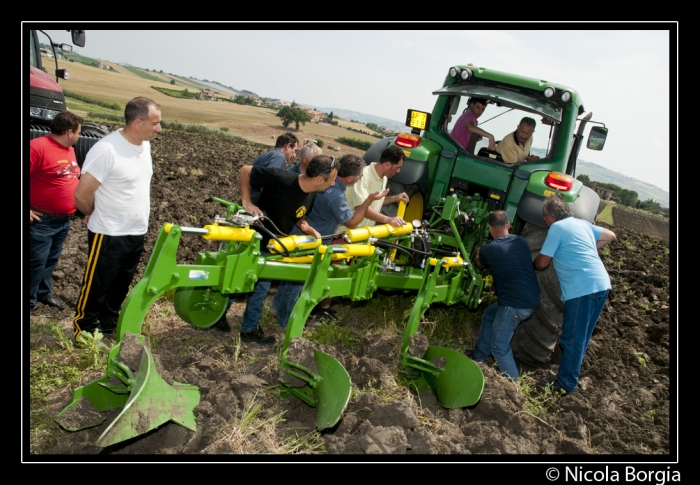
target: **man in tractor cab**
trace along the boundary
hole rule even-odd
[[[350,208],[355,211],[375,192],[384,192],[389,178],[399,173],[405,158],[403,151],[398,146],[390,146],[383,151],[378,161],[364,167],[360,181],[346,188],[345,195]],[[402,217],[390,217],[380,212],[383,206],[401,201],[408,203],[409,199],[407,193],[403,192],[396,195],[383,197],[372,202],[366,211],[365,217],[353,227],[359,228],[381,224],[390,224],[396,227],[406,224]],[[339,224],[334,233],[346,232],[351,227],[346,224]]]
[[[505,163],[518,163],[526,161],[530,161],[539,160],[540,156],[530,155],[529,153],[533,140],[532,136],[535,130],[536,122],[533,118],[527,117],[523,117],[514,132],[508,134],[500,141],[496,147],[496,151],[500,154]]]
[[[616,239],[615,233],[584,220],[575,218],[571,209],[559,193],[547,198],[543,206],[543,218],[549,229],[539,254],[533,261],[534,270],[544,270],[552,261],[561,289],[561,299],[564,303],[564,315],[559,342],[562,354],[556,380],[550,382],[544,378],[539,383],[544,386],[552,385],[553,392],[564,394],[575,392],[578,384],[582,362],[588,347],[592,334],[611,288],[611,281],[603,263],[599,256],[598,251]]]
[[[289,132],[281,135],[277,138],[274,150],[263,153],[254,160],[253,166],[260,167],[264,167],[281,169],[285,169],[287,163],[291,161],[301,149],[298,139],[293,133]],[[251,189],[251,201],[256,204],[260,196],[260,187],[253,186]]]
[[[482,323],[474,350],[467,352],[467,356],[478,362],[485,362],[489,355],[493,355],[499,369],[506,378],[517,379],[520,375],[514,359],[510,343],[517,326],[533,314],[540,305],[540,291],[535,272],[532,266],[530,248],[524,237],[510,233],[510,224],[506,211],[497,210],[488,215],[488,226],[493,241],[476,250],[474,262],[479,269],[490,268],[498,301],[485,309],[482,319]]]
[[[272,234],[278,235],[280,231],[287,235],[296,226],[304,233],[320,238],[320,234],[307,222],[306,217],[313,205],[317,192],[323,192],[335,183],[338,172],[337,163],[334,158],[324,155],[319,155],[310,161],[304,174],[296,174],[286,170],[253,166],[244,166],[239,170],[241,198],[244,209],[255,216],[264,216],[262,223],[268,231],[261,231],[262,239],[260,243],[261,254],[269,254],[267,247]],[[248,297],[241,327],[240,337],[242,341],[256,342],[265,344],[274,343],[275,338],[271,336],[266,337],[258,324],[262,313],[263,300],[270,288],[272,280],[258,280],[252,293]],[[278,288],[279,306],[277,323],[285,329],[294,304],[293,293],[295,283],[282,281]],[[259,203],[255,205],[251,199],[251,186],[262,187]],[[221,330],[230,330],[225,313],[216,325]],[[230,295],[227,312],[237,295]]]
[[[458,119],[452,130],[451,135],[464,149],[471,153],[474,153],[474,145],[484,137],[489,138],[488,150],[494,150],[496,146],[494,136],[478,127],[478,119],[484,112],[488,101],[483,98],[471,97],[468,102],[468,107]],[[473,133],[478,138],[471,139]]]

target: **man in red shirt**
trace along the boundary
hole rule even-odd
[[[74,194],[80,175],[80,171],[73,146],[77,143],[81,130],[83,118],[67,111],[57,115],[50,124],[51,134],[30,140],[30,215],[29,238],[29,276],[30,312],[34,309],[37,301],[62,310],[66,308],[66,304],[53,296],[51,278],[70,228],[72,217],[76,209]]]

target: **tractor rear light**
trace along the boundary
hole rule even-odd
[[[398,135],[395,141],[395,144],[400,147],[407,148],[414,148],[420,145],[421,137],[417,135],[411,134],[407,134],[403,133]]]
[[[550,172],[546,177],[544,183],[549,187],[557,190],[566,192],[572,190],[574,183],[574,179],[572,176],[556,172]]]

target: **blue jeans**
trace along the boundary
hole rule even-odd
[[[609,289],[565,301],[564,317],[562,327],[562,333],[560,339],[560,345],[562,356],[558,374],[558,380],[561,387],[568,391],[574,391],[577,386],[582,362],[586,352],[594,329],[607,297]]]
[[[65,240],[70,230],[72,216],[58,216],[40,215],[41,221],[34,221],[29,226],[29,282],[30,312],[38,301],[43,301],[53,298],[51,277],[56,266]]]
[[[257,327],[262,314],[263,301],[271,286],[272,280],[259,280],[256,284],[254,290],[248,297],[241,327],[241,332],[248,332],[253,330]],[[279,285],[274,301],[277,305],[277,323],[281,328],[286,328],[290,316],[293,308],[303,288],[303,283],[282,281]],[[226,312],[227,312],[238,294],[230,296]]]
[[[491,353],[504,376],[517,379],[520,375],[514,360],[510,342],[518,325],[533,313],[533,309],[518,309],[494,303],[485,310],[482,319],[482,323],[473,356],[475,360],[484,362]]]

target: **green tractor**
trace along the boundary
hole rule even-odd
[[[477,200],[486,202],[489,211],[504,210],[508,215],[514,232],[522,235],[528,240],[534,257],[538,254],[547,231],[542,215],[544,199],[559,192],[569,204],[575,216],[593,223],[599,206],[599,195],[575,179],[577,159],[588,124],[593,125],[588,132],[587,148],[601,151],[608,133],[603,123],[591,121],[592,113],[585,111],[581,96],[574,89],[555,83],[469,65],[451,67],[441,88],[432,93],[438,96],[432,113],[408,109],[406,123],[413,131],[378,141],[363,155],[367,164],[376,161],[387,146],[396,145],[404,151],[406,159],[400,172],[389,181],[393,193],[406,192],[410,197],[405,219],[429,217],[451,197],[467,204]],[[541,288],[542,305],[536,314],[518,328],[512,342],[515,358],[524,364],[537,366],[547,362],[556,345],[563,317],[563,303],[560,299],[560,289],[552,265],[545,271],[537,273]],[[480,137],[472,135],[468,147],[462,147],[451,134],[459,117],[466,109],[471,97],[488,100],[487,107],[477,126],[495,135],[505,136],[515,129],[524,116],[538,119],[530,153],[539,156],[538,160],[506,164],[497,152],[488,150],[486,140],[477,141]],[[463,224],[457,239],[468,240],[474,238],[474,230]]]
[[[410,203],[398,213],[409,222],[399,228],[386,225],[352,229],[344,233],[345,244],[326,245],[311,236],[273,235],[265,254],[260,247],[263,224],[237,204],[214,198],[227,212],[202,228],[164,224],[141,279],[134,287],[122,306],[117,329],[117,343],[110,351],[105,375],[75,390],[70,404],[55,418],[63,428],[74,431],[103,423],[111,410],[118,413],[95,443],[105,447],[141,435],[170,421],[195,430],[199,389],[194,385],[163,380],[141,330],[146,313],[160,297],[173,290],[175,310],[181,319],[202,329],[214,325],[223,314],[230,294],[251,292],[259,279],[303,282],[303,288],[288,322],[279,364],[289,378],[281,383],[282,396],[296,397],[317,410],[316,428],[325,429],[337,425],[350,399],[352,384],[346,369],[333,357],[315,349],[310,361],[295,354],[295,339],[300,339],[313,306],[330,296],[359,301],[372,298],[377,289],[416,294],[407,322],[400,352],[400,364],[417,388],[432,392],[444,408],[458,408],[475,405],[481,398],[485,379],[478,365],[457,351],[420,342],[418,331],[421,318],[432,303],[461,304],[472,311],[479,307],[488,273],[471,264],[474,251],[490,237],[486,218],[492,210],[505,209],[515,230],[527,235],[535,251],[534,235],[543,238],[541,208],[544,197],[559,192],[570,202],[576,216],[592,221],[597,212],[598,196],[574,179],[575,161],[590,114],[575,124],[583,109],[578,94],[564,86],[476,68],[452,67],[432,114],[410,110],[407,122],[414,132],[381,141],[366,152],[365,161],[372,162],[389,143],[403,148],[407,158],[401,171],[393,180],[394,187],[411,193]],[[549,129],[548,145],[540,161],[510,165],[491,158],[488,154],[476,155],[459,146],[449,134],[459,110],[470,96],[482,97],[507,110],[540,115]],[[512,343],[521,361],[545,362],[557,339],[556,320],[546,319],[549,328],[527,322]],[[198,237],[219,242],[218,250],[199,253],[193,264],[178,264],[177,253],[182,238]],[[587,146],[600,150],[607,130],[595,127]],[[88,408],[95,421],[76,424],[75,415],[86,416]],[[543,301],[544,310],[535,315],[544,321],[553,306]],[[553,298],[558,298],[556,277],[550,282]]]

